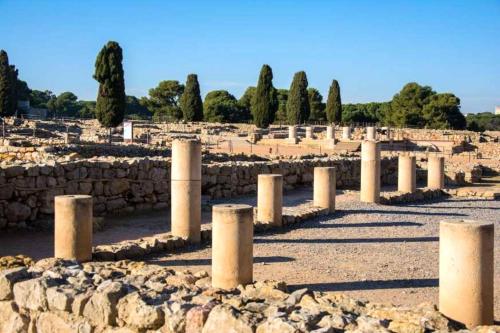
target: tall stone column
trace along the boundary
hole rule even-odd
[[[201,141],[193,139],[186,140],[174,140],[172,146],[171,185],[171,217],[172,235],[180,237],[194,243],[199,243],[201,239]]]
[[[307,127],[305,127],[305,137],[308,139],[312,139],[313,137],[313,128],[309,126]]]
[[[398,191],[406,193],[414,193],[416,190],[416,157],[405,154],[400,154],[398,160]]]
[[[361,163],[361,179],[360,200],[363,202],[378,203],[380,198],[380,145],[378,141],[365,140],[362,142]]]
[[[342,139],[346,140],[350,140],[351,138],[351,128],[348,126],[344,126],[342,129],[343,133],[342,131]]]
[[[270,224],[274,226],[281,226],[282,224],[283,187],[283,176],[278,174],[260,174],[258,177],[257,221],[263,223]]]
[[[440,222],[439,257],[439,309],[444,315],[464,324],[469,328],[481,325],[493,325],[494,316],[494,224],[490,222],[484,222],[468,220],[449,220]]]
[[[328,127],[327,125],[326,139],[329,140],[334,140],[335,138],[335,130],[334,125],[329,125]]]
[[[289,142],[294,144],[297,143],[297,137],[296,126],[292,125],[291,124],[288,128],[288,140]]]
[[[54,200],[55,209],[54,240],[54,257],[70,260],[76,260],[80,262],[92,260],[92,234],[93,212],[93,201],[91,196],[87,195],[63,195],[61,196],[56,196]]]
[[[428,159],[428,179],[427,184],[428,188],[435,189],[444,189],[444,157],[440,156],[430,155]]]
[[[330,213],[335,211],[336,187],[336,176],[335,167],[315,167],[314,170],[313,202],[314,206],[321,207],[327,209]]]
[[[376,140],[376,127],[372,126],[368,127],[366,127],[366,140]]]
[[[253,279],[253,209],[250,205],[236,204],[222,204],[213,206],[212,231],[212,284],[213,288],[231,289],[236,287],[241,284],[247,284],[252,283]]]

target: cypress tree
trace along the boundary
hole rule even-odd
[[[341,101],[340,88],[337,80],[333,80],[331,85],[329,89],[329,92],[326,107],[326,111],[327,119],[329,123],[335,122],[340,123],[342,119],[341,120],[342,114],[342,106]]]
[[[310,115],[310,108],[307,89],[308,85],[306,74],[303,70],[299,72],[295,73],[290,89],[286,107],[287,113],[287,119],[289,124],[300,124],[308,120]]]
[[[9,61],[7,53],[3,49],[0,52],[0,116],[2,117],[6,116],[10,116],[14,114],[16,109],[16,103],[17,103],[15,95],[16,89],[16,82],[13,78],[17,79],[17,74],[13,73],[11,66],[9,65]]]
[[[203,104],[200,93],[200,89],[198,79],[196,74],[189,74],[187,78],[185,88],[183,93],[180,99],[180,108],[181,108],[184,120],[189,121],[199,121],[203,120]]]
[[[95,111],[97,120],[104,126],[109,128],[118,126],[123,120],[126,104],[126,100],[124,78],[124,73],[122,65],[122,50],[117,42],[110,41],[102,48],[97,57],[95,64],[95,70],[94,79],[99,82],[99,86]]]
[[[267,128],[274,120],[278,105],[277,95],[276,90],[273,86],[272,82],[273,76],[272,70],[270,66],[264,63],[261,70],[256,90],[255,95],[251,104],[251,108],[255,125],[260,128]]]

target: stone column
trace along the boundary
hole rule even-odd
[[[444,189],[444,157],[440,156],[430,155],[428,159],[428,177],[427,184],[428,188],[433,189]]]
[[[289,142],[294,144],[297,143],[297,139],[296,126],[292,125],[288,127],[288,140]]]
[[[171,217],[172,235],[180,237],[194,243],[199,243],[201,238],[201,141],[193,139],[186,140],[174,140],[172,146],[171,183]]]
[[[414,193],[416,190],[416,157],[405,154],[400,154],[398,160],[398,191],[406,193]]]
[[[257,221],[263,223],[270,224],[274,226],[282,226],[283,184],[283,176],[279,174],[260,174],[258,177]]]
[[[362,142],[361,163],[361,182],[360,199],[362,202],[377,203],[379,202],[380,194],[380,145],[378,141],[365,140]]]
[[[314,175],[313,202],[314,206],[321,207],[327,209],[331,213],[335,211],[336,185],[336,176],[335,167],[314,167]]]
[[[236,204],[222,204],[213,206],[212,231],[212,284],[213,288],[231,289],[236,287],[241,284],[247,284],[252,283],[253,279],[253,209],[250,205]]]
[[[342,139],[346,140],[350,140],[351,138],[351,128],[349,126],[345,126],[341,129],[343,130],[342,135]]]
[[[484,222],[468,220],[449,220],[440,222],[439,257],[439,309],[444,315],[464,324],[469,328],[481,325],[493,325],[494,316],[494,224],[490,222]]]
[[[70,260],[76,260],[80,262],[92,260],[92,234],[93,212],[93,203],[92,196],[86,195],[63,195],[54,197],[55,212],[54,237],[54,257]]]
[[[326,139],[329,140],[334,140],[335,138],[335,130],[334,125],[329,125],[328,127],[327,125]]]
[[[376,140],[376,127],[372,126],[368,127],[366,127],[366,140]]]
[[[305,137],[308,139],[312,139],[313,137],[313,128],[309,126],[307,127],[305,127]]]

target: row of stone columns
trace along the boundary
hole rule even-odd
[[[440,248],[439,275],[440,281],[439,298],[440,312],[471,327],[482,324],[491,324],[493,319],[493,224],[470,221],[447,221],[440,224]],[[227,289],[253,282],[253,208],[248,205],[225,204],[213,206],[212,253],[212,283],[214,287]],[[172,152],[172,234],[196,243],[200,241],[201,211],[201,144],[196,140],[174,141]],[[85,195],[67,195],[55,197],[55,257],[85,261],[92,260],[92,197]],[[258,175],[258,221],[278,226],[282,224],[283,189],[283,176],[274,174]],[[361,173],[361,201],[377,202],[380,195],[380,145],[377,141],[365,140],[362,144]],[[330,212],[335,211],[336,176],[334,167],[316,167],[314,171],[314,205],[326,209]],[[399,159],[399,174],[398,189],[406,192],[415,190],[415,157],[403,153]],[[429,187],[442,188],[444,181],[444,158],[432,155],[429,159]]]

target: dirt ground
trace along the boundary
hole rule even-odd
[[[438,251],[439,221],[446,219],[469,218],[494,222],[497,230],[495,236],[495,284],[500,287],[500,223],[497,215],[500,211],[500,201],[489,201],[462,199],[449,199],[399,206],[370,205],[359,202],[355,192],[346,193],[338,192],[336,213],[310,220],[292,228],[285,228],[282,232],[255,235],[254,246],[254,280],[268,279],[283,280],[293,289],[307,287],[315,290],[338,291],[361,299],[407,305],[429,302],[438,303]],[[118,217],[107,219],[105,229],[94,234],[94,244],[101,244],[142,237],[169,230],[169,211],[159,211],[146,214]],[[37,259],[52,256],[53,238],[51,232],[11,232],[0,236],[0,256],[23,253]],[[147,261],[177,269],[204,270],[210,272],[211,247],[199,248],[193,247],[180,253],[150,257]],[[285,193],[285,205],[295,205],[311,199],[313,194],[309,188]],[[256,201],[253,196],[230,200],[214,201],[214,205],[220,202],[239,202],[255,205]],[[495,319],[500,320],[500,291],[498,287],[495,292]],[[205,210],[202,218],[206,224],[210,221],[210,210]]]

